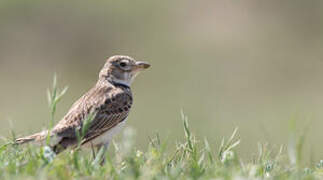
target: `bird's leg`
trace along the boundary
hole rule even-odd
[[[100,165],[104,165],[106,157],[105,156],[107,150],[109,145],[109,143],[107,143],[97,146],[97,152],[94,162],[95,164],[100,163]]]
[[[106,154],[109,144],[110,143],[105,143],[107,144],[104,144],[102,148],[103,148],[103,151],[100,164],[102,167],[105,163],[106,159]]]
[[[91,143],[91,148],[93,160],[95,160],[96,156],[96,154],[95,149],[93,143]]]

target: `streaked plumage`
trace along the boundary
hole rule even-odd
[[[50,134],[51,138],[55,140],[52,146],[55,152],[60,152],[69,147],[74,147],[78,143],[77,140],[76,131],[81,130],[85,120],[91,113],[95,114],[85,135],[81,142],[82,146],[98,146],[107,145],[113,136],[123,126],[131,108],[133,101],[130,85],[135,77],[140,71],[149,67],[150,65],[144,62],[136,61],[132,58],[127,56],[112,56],[107,61],[100,73],[98,81],[95,86],[74,103],[69,111],[57,125],[51,130]],[[15,141],[19,144],[32,141],[39,142],[43,142],[48,134],[48,131],[45,131],[23,138],[18,139]]]

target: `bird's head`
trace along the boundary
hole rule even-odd
[[[124,84],[122,85],[130,86],[134,79],[141,71],[150,67],[150,64],[141,61],[137,61],[131,57],[127,56],[120,55],[116,55],[107,59],[107,60],[99,75],[99,80],[107,80],[113,83]]]

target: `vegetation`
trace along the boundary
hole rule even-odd
[[[297,137],[296,133],[292,133],[286,154],[283,146],[276,150],[271,149],[268,144],[259,144],[258,155],[250,162],[246,162],[239,158],[238,154],[235,149],[239,145],[240,140],[236,138],[237,128],[228,139],[223,138],[220,146],[217,151],[211,148],[210,144],[206,138],[202,141],[196,139],[189,128],[187,117],[182,112],[182,116],[185,138],[182,142],[177,143],[174,149],[168,147],[172,146],[166,143],[161,140],[158,134],[151,138],[147,149],[144,153],[138,150],[134,147],[134,131],[130,128],[126,128],[123,133],[123,137],[119,143],[113,142],[110,153],[103,154],[101,149],[99,152],[93,152],[84,151],[80,148],[57,155],[48,146],[38,147],[30,144],[25,146],[19,146],[13,143],[16,135],[12,132],[13,140],[6,139],[0,149],[0,179],[110,179],[235,179],[239,180],[244,179],[318,179],[323,178],[323,160],[312,167],[306,168],[302,167],[301,163],[302,159],[302,147],[304,140],[304,136]],[[51,115],[50,127],[52,126],[56,105],[66,91],[66,87],[62,92],[57,91],[56,84],[56,78],[54,78],[54,83],[52,91],[48,93]],[[86,130],[86,124],[79,134],[80,140]],[[100,159],[106,155],[106,161],[104,165],[100,165]],[[295,123],[291,123],[291,132],[295,132]],[[90,122],[91,118],[85,122]]]
[[[217,152],[211,149],[206,138],[203,143],[196,140],[189,130],[187,121],[185,117],[184,122],[185,141],[177,144],[176,148],[172,150],[168,150],[168,145],[162,142],[158,135],[151,139],[148,147],[146,151],[142,152],[134,148],[134,134],[132,129],[128,128],[124,131],[122,140],[118,143],[113,143],[114,152],[106,154],[107,161],[102,167],[90,152],[83,152],[79,149],[72,151],[67,151],[57,156],[47,146],[39,148],[32,145],[24,146],[19,146],[9,143],[0,147],[0,179],[73,179],[78,178],[103,179],[213,179],[220,178],[225,179],[317,179],[323,176],[323,161],[319,162],[315,167],[309,168],[301,168],[291,159],[290,164],[283,152],[283,147],[275,153],[268,148],[268,145],[259,145],[259,152],[258,157],[251,162],[245,162],[239,158],[235,150],[240,141],[235,139],[236,129],[228,140],[223,140],[219,149]],[[298,156],[300,149],[294,149],[295,155]],[[100,151],[97,156],[101,156]]]
[[[98,160],[94,158],[90,152],[84,152],[79,149],[72,151],[67,151],[57,156],[47,146],[39,148],[32,145],[24,146],[18,146],[11,143],[8,143],[0,147],[0,179],[73,179],[78,178],[103,179],[218,179],[318,179],[323,177],[323,161],[320,161],[315,167],[309,168],[300,168],[298,162],[295,163],[292,156],[289,161],[283,153],[283,148],[280,148],[276,153],[268,148],[268,145],[259,145],[258,153],[258,157],[250,162],[245,162],[239,158],[234,148],[239,144],[240,140],[235,140],[236,130],[228,140],[223,139],[222,143],[217,152],[211,149],[207,139],[202,142],[197,141],[190,131],[188,125],[187,120],[184,116],[184,123],[185,141],[177,144],[176,148],[172,150],[168,150],[168,145],[162,142],[158,135],[151,139],[148,147],[146,151],[142,152],[134,148],[134,131],[130,128],[125,129],[122,139],[119,144],[113,143],[114,152],[105,155],[107,159],[105,164],[101,166]],[[296,159],[301,149],[294,149]],[[102,156],[99,151],[98,156]]]

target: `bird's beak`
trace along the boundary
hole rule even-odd
[[[142,69],[146,69],[150,67],[151,65],[149,63],[141,61],[137,61],[136,64],[137,68]]]

